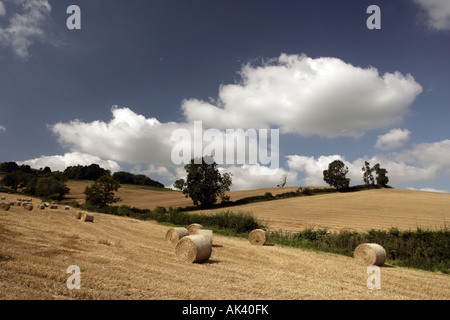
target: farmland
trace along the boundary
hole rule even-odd
[[[231,207],[233,211],[241,211],[252,212],[256,217],[268,222],[271,229],[301,230],[308,228],[327,228],[332,231],[349,230],[366,231],[370,229],[387,229],[394,227],[404,230],[414,229],[418,227],[434,229],[438,229],[450,224],[450,194],[417,191],[411,190],[380,189],[347,193],[336,193],[253,203]],[[124,204],[142,209],[147,208],[153,210],[156,206],[171,207],[183,207],[192,205],[191,199],[186,197],[180,192],[170,191],[150,190],[127,186],[120,188],[116,195],[123,200],[120,204]],[[234,201],[247,197],[258,195],[264,195],[267,191],[274,195],[285,192],[296,191],[296,187],[289,188],[271,188],[229,192],[230,200]],[[87,182],[69,182],[68,185],[71,190],[69,196],[80,202],[84,202],[83,192]],[[220,211],[224,209],[200,210],[205,214]]]
[[[390,266],[382,266],[382,290],[368,290],[366,284],[366,267],[349,257],[270,245],[259,247],[253,246],[245,239],[215,235],[212,255],[207,262],[199,264],[185,263],[176,258],[173,247],[163,240],[168,227],[153,222],[96,213],[94,223],[84,223],[71,216],[75,209],[38,210],[28,211],[14,205],[10,210],[0,212],[0,299],[240,299],[450,299],[449,275]],[[335,229],[348,228],[365,229],[372,225],[377,228],[394,225],[400,228],[422,225],[437,227],[448,221],[449,195],[403,190],[375,190],[364,192],[313,196],[249,204],[238,209],[250,210],[257,216],[270,219],[275,227],[296,228],[326,225]],[[66,270],[71,264],[81,267],[81,290],[68,290],[66,283],[68,276]],[[169,206],[189,200],[178,192],[158,191],[173,197],[173,202],[164,203]],[[156,200],[150,195],[156,190],[135,189],[136,192],[148,192],[142,202],[164,204],[163,198]],[[132,199],[122,192],[124,203],[135,205]],[[7,200],[15,200],[13,196],[7,195]]]

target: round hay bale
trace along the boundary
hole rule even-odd
[[[3,211],[8,211],[10,208],[10,204],[8,203],[1,203],[0,206],[0,210]]]
[[[49,207],[51,205],[47,202],[44,202],[45,207]]]
[[[21,201],[17,201],[17,206],[21,206],[22,204],[22,202]]]
[[[211,246],[213,243],[213,232],[212,230],[202,229],[198,229],[198,233],[199,235],[203,235],[207,237],[209,239]]]
[[[166,232],[165,239],[169,244],[176,245],[180,239],[184,237],[189,235],[188,230],[185,228],[171,228]]]
[[[77,211],[73,213],[73,216],[77,219],[81,219],[81,217],[84,212],[82,211]]]
[[[10,206],[14,206],[15,205],[15,201],[11,201],[9,202]]]
[[[260,229],[255,229],[249,233],[249,242],[253,245],[263,246],[266,242],[268,237],[268,232],[264,230]]]
[[[40,204],[39,208],[42,210],[46,209],[45,208],[45,205],[44,204]]]
[[[83,212],[80,219],[82,220],[80,221],[87,222],[93,222],[94,220],[94,215],[92,213],[84,212]]]
[[[197,223],[192,223],[194,224],[190,224],[187,228],[189,235],[194,235],[198,234],[198,231],[199,229],[203,229],[203,227],[202,225]]]
[[[31,203],[27,203],[24,205],[24,209],[31,211],[33,210],[33,204]]]
[[[65,210],[70,210],[70,207],[69,206],[65,206]]]
[[[51,204],[50,207],[50,209],[58,209],[58,205],[54,204]]]
[[[381,266],[383,265],[387,257],[385,249],[381,246],[377,244],[373,243],[365,243],[357,246],[354,252],[354,258],[368,266],[372,265]]]
[[[212,248],[209,240],[207,236],[201,235],[188,235],[179,240],[175,248],[175,252],[177,257],[182,260],[191,263],[196,262],[200,262],[208,260],[212,252]]]

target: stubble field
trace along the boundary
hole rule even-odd
[[[164,237],[168,227],[152,222],[95,213],[94,223],[84,223],[71,216],[75,209],[39,210],[28,211],[15,206],[8,211],[0,211],[0,299],[192,299],[196,300],[209,299],[284,299],[288,300],[305,299],[450,299],[450,277],[442,274],[390,266],[381,267],[382,282],[380,290],[368,290],[366,282],[367,278],[366,267],[348,257],[275,246],[251,246],[247,240],[214,235],[213,253],[208,262],[197,264],[184,263],[175,256],[174,247],[165,242]],[[66,281],[70,275],[65,272],[71,264],[81,267],[81,290],[68,290]],[[316,200],[326,208],[332,209],[325,196],[315,196],[310,198],[287,199],[261,203],[268,207],[276,202],[285,203],[291,200]],[[427,213],[432,225],[448,217],[442,212],[434,212],[435,220],[431,219],[432,213]],[[396,202],[388,198],[381,202],[387,206],[383,221]],[[407,219],[408,213],[419,204],[415,203],[404,210],[402,218],[393,222]],[[410,219],[415,226],[418,217],[412,214]],[[330,217],[332,223],[338,227],[345,224],[336,222]],[[444,196],[439,205],[444,206],[447,202]],[[293,208],[293,204],[285,204],[286,208]],[[7,200],[16,200],[11,196],[7,195]],[[435,194],[422,196],[434,198]],[[364,225],[360,220],[355,226]],[[349,204],[353,201],[344,197]],[[349,215],[347,222],[353,220]],[[329,200],[336,203],[339,199]],[[414,198],[420,197],[420,191]]]

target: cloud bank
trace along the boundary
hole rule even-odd
[[[107,159],[133,164],[147,163],[155,165],[166,165],[171,164],[171,160],[170,156],[173,145],[170,139],[172,132],[177,129],[184,126],[183,124],[171,123],[160,123],[156,118],[146,118],[145,116],[137,114],[128,108],[121,108],[113,107],[111,110],[112,114],[112,118],[109,122],[99,121],[95,121],[88,123],[77,120],[72,121],[68,123],[58,123],[49,127],[51,131],[57,135],[60,143],[68,147],[73,151],[91,154]]]
[[[290,170],[304,174],[306,176],[298,183],[308,186],[324,186],[327,184],[323,180],[323,170],[328,169],[328,164],[335,160],[340,160],[349,168],[349,172],[347,176],[351,179],[351,185],[363,184],[362,173],[362,168],[366,160],[373,166],[378,163],[388,171],[389,185],[395,185],[434,180],[440,175],[445,175],[450,176],[450,140],[444,140],[439,142],[416,144],[410,149],[405,149],[399,152],[395,152],[387,154],[381,154],[370,157],[363,158],[359,158],[353,161],[346,160],[344,156],[340,155],[319,156],[319,158],[296,155],[291,155],[287,156],[287,164]]]
[[[112,117],[109,121],[98,120],[90,122],[75,120],[65,123],[57,123],[48,127],[57,137],[59,142],[71,151],[63,157],[72,158],[66,155],[92,155],[98,161],[110,161],[105,164],[112,171],[120,167],[118,162],[134,164],[134,172],[158,177],[170,183],[184,175],[184,168],[174,165],[171,159],[171,152],[174,146],[171,136],[176,129],[184,129],[192,133],[194,121],[202,121],[205,128],[228,129],[238,128],[247,129],[279,128],[282,133],[292,133],[304,136],[316,135],[329,138],[344,137],[358,137],[371,130],[383,128],[397,124],[409,113],[409,108],[423,88],[409,75],[403,75],[397,72],[380,75],[377,69],[356,67],[336,58],[310,58],[305,55],[282,55],[256,66],[248,64],[243,66],[240,72],[241,82],[219,86],[218,98],[215,102],[190,99],[182,102],[181,109],[185,117],[184,122],[172,122],[162,123],[155,118],[138,114],[127,108],[120,108],[116,106],[111,109]],[[285,174],[288,178],[288,185],[302,185],[317,186],[324,185],[323,172],[334,159],[342,160],[349,167],[352,184],[363,183],[361,169],[366,159],[373,165],[379,163],[388,170],[390,184],[429,180],[434,178],[444,167],[450,172],[448,142],[442,141],[436,144],[421,144],[400,152],[348,161],[341,155],[324,155],[317,158],[300,155],[288,155],[286,163],[287,168],[269,168],[260,164],[233,165],[220,169],[233,174],[233,189],[247,189],[276,186]],[[379,136],[375,146],[380,150],[389,151],[403,147],[411,134],[408,129],[393,129],[384,135]],[[59,162],[61,167],[71,161],[66,159]],[[60,160],[54,155],[53,162]]]
[[[240,72],[241,83],[223,85],[219,88],[218,99],[216,104],[195,99],[185,100],[181,106],[188,123],[200,119],[208,126],[216,128],[258,128],[273,127],[280,128],[281,132],[291,132],[306,136],[315,135],[331,138],[344,136],[357,137],[372,129],[381,128],[398,123],[409,111],[409,106],[422,91],[422,87],[417,83],[411,75],[403,75],[397,72],[380,75],[377,69],[370,67],[365,69],[351,65],[339,59],[326,57],[313,59],[305,55],[292,55],[282,54],[277,58],[272,59],[257,66],[245,65]]]
[[[104,160],[97,156],[92,155],[83,153],[74,152],[72,153],[67,153],[63,155],[45,156],[20,162],[16,162],[20,165],[28,165],[33,168],[43,168],[47,166],[51,168],[52,171],[63,171],[70,166],[83,165],[85,166],[93,164],[97,164],[101,167],[105,169],[109,170],[113,173],[119,171],[120,171],[120,165],[112,160]]]

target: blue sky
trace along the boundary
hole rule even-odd
[[[123,170],[146,174],[168,186],[186,172],[169,161],[171,146],[167,139],[176,128],[191,128],[193,121],[202,121],[206,128],[269,128],[280,129],[279,169],[269,171],[261,165],[229,166],[223,169],[233,173],[234,189],[243,189],[276,186],[284,174],[288,176],[288,185],[323,185],[322,172],[333,159],[341,159],[348,165],[353,185],[362,183],[361,165],[365,161],[387,168],[391,186],[449,192],[450,188],[450,89],[450,5],[448,0],[399,0],[393,1],[333,0],[279,0],[175,1],[123,0],[105,1],[0,0],[0,161],[16,161],[38,168],[48,164],[54,170],[62,170],[68,165],[97,163],[114,171]],[[81,8],[81,30],[69,30],[66,26],[68,6],[74,4]],[[381,9],[381,30],[369,30],[366,25],[368,7],[374,3]]]

